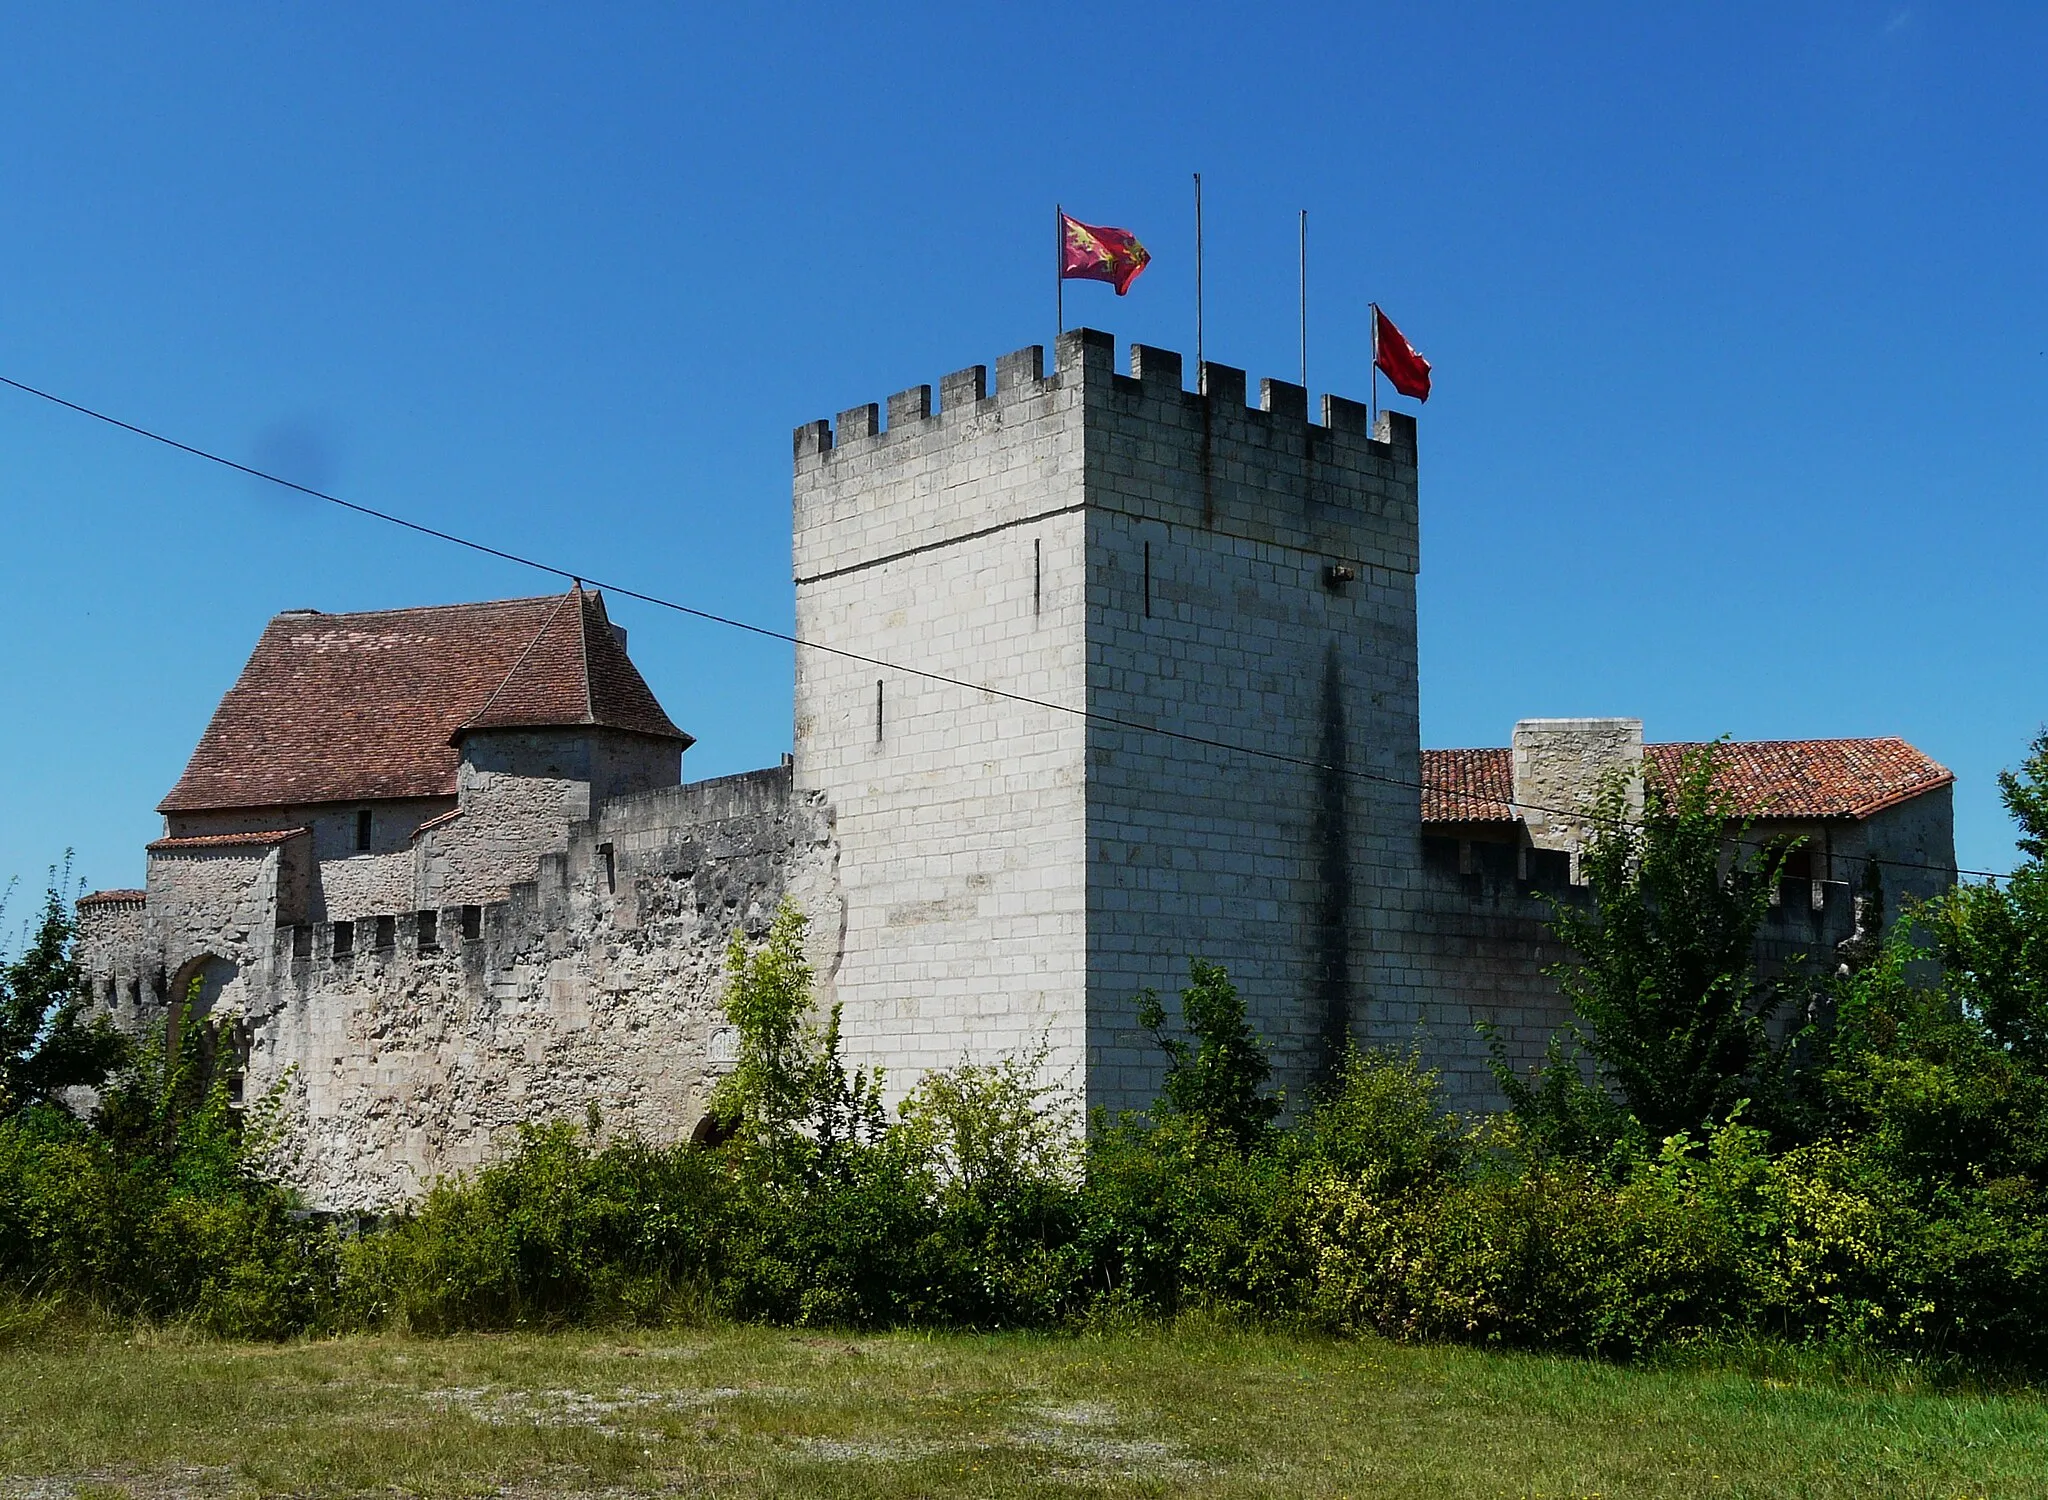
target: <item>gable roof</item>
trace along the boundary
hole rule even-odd
[[[302,610],[272,618],[234,686],[225,694],[180,780],[159,806],[159,812],[455,795],[461,735],[480,728],[591,726],[692,743],[667,717],[611,628],[601,595],[577,587],[563,595],[337,615]]]
[[[1866,818],[1892,805],[1952,783],[1954,774],[1900,738],[1883,738],[1740,742],[1723,744],[1718,751],[1716,785],[1730,796],[1739,817],[1760,819]],[[1427,822],[1515,822],[1511,749],[1423,750],[1422,755],[1422,818]],[[1667,778],[1676,773],[1681,755],[1697,745],[1681,742],[1645,745],[1645,759]]]

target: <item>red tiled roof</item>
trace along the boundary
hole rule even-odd
[[[279,830],[161,838],[146,845],[147,851],[158,852],[224,847],[265,847],[284,843],[309,831],[305,827]]]
[[[1717,754],[1717,786],[1730,796],[1740,817],[1763,819],[1865,818],[1893,804],[1952,783],[1953,774],[1900,738],[1735,742],[1722,745]],[[1422,751],[1422,817],[1430,823],[1512,821],[1512,752],[1506,748]],[[1646,745],[1645,757],[1667,778],[1676,772],[1680,756],[1694,745],[1672,743]]]
[[[1900,738],[1884,738],[1743,742],[1724,743],[1717,752],[1716,786],[1729,794],[1741,816],[1752,818],[1864,818],[1894,804],[1954,782],[1954,774]],[[1693,745],[1673,743],[1645,746],[1645,753],[1667,780],[1676,773],[1680,756]]]
[[[1514,821],[1511,754],[1507,749],[1423,750],[1422,754],[1422,814],[1424,822]]]
[[[161,812],[454,795],[461,734],[472,728],[598,726],[691,743],[669,719],[613,634],[600,594],[575,589],[565,595],[339,615],[300,611],[272,619],[236,683],[224,697],[178,783],[159,806]]]
[[[146,901],[147,894],[145,890],[129,889],[112,889],[92,893],[79,898],[76,905],[80,907],[103,904],[139,904]]]

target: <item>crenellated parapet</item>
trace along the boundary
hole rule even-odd
[[[1093,329],[1063,333],[1048,374],[1042,346],[1028,346],[996,361],[993,392],[980,364],[927,383],[795,428],[795,573],[799,582],[1026,519],[1062,505],[1078,505],[1083,471],[1089,505],[1326,555],[1337,564],[1417,571],[1416,424],[1405,412],[1381,412],[1375,425],[1365,404],[1325,394],[1312,421],[1307,390],[1290,382],[1263,378],[1251,406],[1245,370],[1205,361],[1187,390],[1179,353],[1132,344],[1125,373],[1116,369],[1114,338]]]
[[[1398,411],[1381,412],[1376,427],[1367,404],[1332,394],[1322,396],[1319,421],[1310,423],[1306,388],[1283,380],[1261,379],[1257,406],[1247,406],[1248,377],[1245,370],[1204,360],[1195,390],[1183,389],[1183,357],[1177,352],[1135,343],[1130,346],[1128,374],[1115,371],[1115,341],[1111,334],[1084,328],[1063,333],[1056,345],[1056,369],[1047,376],[1042,345],[1028,346],[998,359],[992,395],[986,365],[974,365],[942,377],[937,386],[917,384],[886,399],[840,411],[836,420],[813,420],[793,430],[796,463],[828,462],[863,444],[910,435],[905,429],[924,422],[957,422],[1061,388],[1106,391],[1130,397],[1189,398],[1172,404],[1192,410],[1201,402],[1223,417],[1243,413],[1269,419],[1265,424],[1248,424],[1244,442],[1287,445],[1291,424],[1380,445],[1391,459],[1404,451],[1412,469],[1415,445],[1414,418]]]

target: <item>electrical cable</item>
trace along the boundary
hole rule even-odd
[[[270,473],[0,374],[0,384],[86,417],[191,456],[365,516],[475,552],[710,623],[820,653],[1120,729],[1160,736],[1207,748],[1408,790],[1471,798],[1470,792],[1253,747],[1060,703],[882,659],[666,599],[449,532]],[[1870,856],[1871,863],[2007,881],[2009,874]],[[1585,809],[1564,809],[1519,802],[1521,808],[1585,820]]]

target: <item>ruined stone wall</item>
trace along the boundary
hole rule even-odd
[[[349,928],[350,952],[337,955],[334,923],[278,933],[269,1013],[254,1030],[248,1085],[252,1095],[288,1077],[293,1127],[286,1172],[314,1203],[327,1207],[375,1207],[416,1195],[437,1176],[473,1168],[505,1149],[521,1123],[584,1118],[594,1104],[608,1129],[668,1142],[692,1130],[730,1041],[721,1041],[722,952],[735,928],[759,934],[786,893],[813,914],[813,958],[829,976],[839,932],[829,814],[817,798],[792,794],[786,768],[612,801],[570,832],[565,850],[539,860],[538,875],[500,902],[433,910],[430,942],[420,914],[401,907],[389,924],[390,947],[378,947],[376,919]]]

